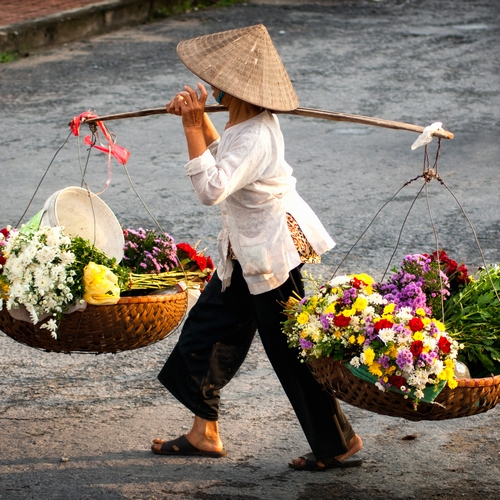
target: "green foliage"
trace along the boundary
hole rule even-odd
[[[449,332],[456,340],[464,345],[464,349],[461,351],[464,362],[468,364],[470,369],[474,369],[484,375],[500,373],[500,266],[492,266],[487,269],[480,270],[478,274],[458,293],[453,295],[446,301],[445,306],[446,327]]]
[[[5,63],[14,61],[18,59],[18,54],[14,52],[0,52],[0,63]]]
[[[89,241],[78,236],[72,238],[71,251],[75,256],[75,260],[71,267],[79,278],[75,280],[72,290],[74,297],[79,299],[83,298],[84,290],[83,282],[84,268],[91,262],[108,267],[118,278],[118,284],[121,290],[127,290],[128,288],[130,270],[124,267],[119,266],[115,258],[110,258],[103,252],[91,244]]]

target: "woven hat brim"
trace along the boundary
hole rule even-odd
[[[214,87],[242,100],[267,109],[279,111],[289,111],[297,108],[299,101],[287,72],[265,26],[259,25],[221,32],[191,39],[178,43],[177,52],[182,62],[197,76]]]

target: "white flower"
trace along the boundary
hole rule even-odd
[[[336,302],[339,298],[338,294],[332,294],[327,297],[327,305],[332,304],[330,303]]]
[[[367,299],[369,303],[378,305],[387,303],[387,300],[377,293],[373,293],[369,295],[368,294]]]
[[[394,340],[394,336],[395,332],[392,328],[384,328],[379,331],[378,335],[381,340],[386,344],[389,342]]]
[[[366,318],[367,317],[372,317],[375,311],[374,307],[372,306],[367,306],[361,313],[362,317]]]
[[[437,340],[434,338],[429,336],[425,336],[423,340],[423,343],[424,347],[428,347],[430,349],[429,350],[433,351],[436,349],[437,345]]]
[[[330,279],[329,285],[333,287],[337,287],[340,285],[342,285],[350,282],[351,280],[352,279],[345,275],[340,276],[334,277],[331,281]]]
[[[55,319],[51,318],[45,323],[41,325],[40,326],[41,329],[46,329],[50,331],[51,333],[52,338],[57,339],[57,332],[56,334],[57,328],[57,323]]]
[[[47,313],[59,313],[71,303],[72,297],[71,291],[66,282],[68,277],[67,267],[74,262],[75,255],[67,250],[71,244],[70,238],[62,234],[60,227],[47,227],[43,226],[34,232],[12,232],[4,247],[4,253],[7,257],[7,261],[4,267],[3,276],[9,285],[9,296],[7,302],[7,309],[24,305],[30,316],[33,323],[38,323],[40,317]],[[53,320],[42,327],[55,333],[57,326],[57,322]]]
[[[385,392],[386,389],[385,388],[381,383],[377,381],[374,385],[380,390],[383,392]]]
[[[406,323],[409,321],[414,317],[411,311],[411,307],[402,307],[397,313],[396,311],[395,318],[400,321]]]
[[[354,367],[358,369],[361,364],[360,358],[356,356],[350,360],[350,364]]]

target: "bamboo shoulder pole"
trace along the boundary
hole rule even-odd
[[[336,121],[356,123],[392,129],[412,131],[418,133],[423,133],[424,127],[422,126],[384,119],[352,114],[322,110],[318,109],[298,107],[296,110],[282,112],[278,111],[277,114],[284,114]],[[83,123],[94,123],[98,121],[106,121],[138,117],[142,117],[161,114],[166,114],[166,110],[164,106],[161,108],[153,108],[136,111],[107,115],[87,120]],[[432,134],[437,138],[454,139],[454,134],[445,130],[438,130]],[[204,108],[207,113],[228,111],[225,106],[217,105],[209,105]]]

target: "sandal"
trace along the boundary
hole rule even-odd
[[[362,465],[363,459],[355,459],[347,460],[340,461],[334,457],[329,459],[323,460],[321,461],[326,465],[322,466],[319,466],[314,454],[311,452],[299,457],[303,459],[304,463],[300,465],[299,464],[291,463],[287,464],[292,468],[297,470],[316,471],[325,471],[329,469],[336,468],[341,468],[358,467]]]
[[[227,453],[224,447],[221,451],[213,452],[201,450],[195,447],[190,443],[185,435],[170,441],[164,441],[161,446],[160,450],[157,450],[152,447],[152,453],[160,455],[168,455],[191,456],[198,456],[216,458],[226,457]]]

